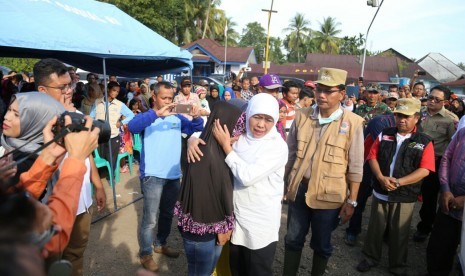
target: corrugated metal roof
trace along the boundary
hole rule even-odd
[[[419,60],[417,63],[436,79],[440,82],[448,82],[453,81],[457,79],[461,76],[465,74],[465,71],[463,70],[454,63],[441,54],[439,53],[430,53]]]

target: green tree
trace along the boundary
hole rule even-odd
[[[465,70],[465,64],[462,62],[460,62],[456,65],[463,70]]]
[[[265,60],[260,53],[263,53],[266,45],[266,36],[265,29],[257,22],[252,22],[247,24],[245,29],[243,29],[242,36],[238,46],[245,47],[254,47],[255,54],[258,62]]]
[[[34,64],[38,62],[39,61],[38,59],[28,58],[19,58],[1,57],[0,60],[0,64],[18,72],[18,73],[22,71],[32,72]]]
[[[291,19],[288,27],[283,30],[286,31],[290,31],[289,38],[287,41],[288,48],[290,51],[290,55],[294,54],[297,58],[297,62],[300,63],[300,59],[302,54],[306,54],[304,51],[305,47],[304,42],[308,36],[311,31],[310,26],[310,21],[306,19],[304,14],[300,13],[296,13],[296,15]]]
[[[313,38],[315,41],[319,51],[326,54],[338,54],[339,48],[340,38],[335,37],[342,31],[336,28],[341,24],[335,20],[337,19],[331,17],[323,18],[323,22],[320,22],[320,30],[313,33]]]
[[[279,64],[283,64],[286,60],[281,48],[283,44],[281,38],[270,37],[270,48],[269,59],[271,63]]]
[[[101,1],[113,4],[131,16],[159,34],[164,37],[171,40],[174,44],[180,44],[185,41],[184,32],[187,26],[185,11],[184,7],[187,6],[183,0],[103,0]]]
[[[365,39],[363,38],[363,34],[359,34],[359,36],[354,36],[350,37],[346,36],[341,39],[340,41],[339,50],[339,54],[350,55],[358,55],[363,54],[363,47]]]

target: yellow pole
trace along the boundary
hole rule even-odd
[[[273,11],[273,4],[274,0],[272,0],[271,7],[269,11],[268,12],[268,24],[267,37],[265,53],[265,67],[264,74],[267,74],[268,70],[268,66],[269,48],[270,32],[270,28],[271,14],[272,12],[276,12],[277,11]]]

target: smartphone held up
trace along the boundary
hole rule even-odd
[[[181,113],[188,114],[190,113],[192,109],[192,105],[190,104],[178,104],[173,108],[172,112],[177,113]]]

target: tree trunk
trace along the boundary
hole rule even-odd
[[[208,0],[208,8],[206,17],[205,21],[204,28],[202,36],[202,39],[206,38],[205,37],[208,24],[210,12],[211,4],[213,0]]]

